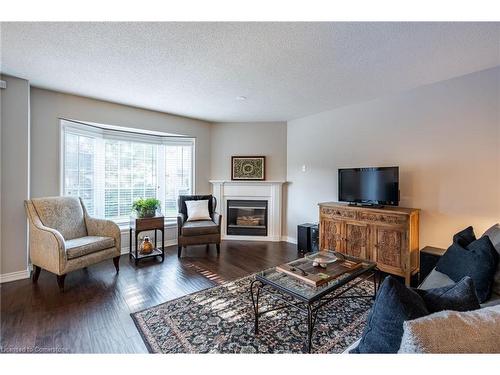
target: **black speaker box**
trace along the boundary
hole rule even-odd
[[[317,224],[306,223],[297,226],[297,248],[298,252],[303,253],[318,251],[319,249],[319,229]]]

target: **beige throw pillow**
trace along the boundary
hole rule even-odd
[[[463,312],[449,311],[443,311],[420,318],[404,322],[403,326],[404,330],[401,345],[398,353],[500,353],[500,304],[472,311]]]
[[[190,200],[185,202],[188,216],[187,221],[207,220],[211,220],[208,208],[208,200]]]

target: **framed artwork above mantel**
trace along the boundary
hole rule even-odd
[[[265,180],[265,156],[231,156],[231,180]]]

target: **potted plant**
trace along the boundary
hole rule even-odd
[[[147,217],[154,217],[156,213],[156,210],[160,208],[161,204],[159,200],[155,198],[150,198],[142,199],[142,198],[134,201],[132,207],[133,210],[137,213],[138,217],[142,218]]]

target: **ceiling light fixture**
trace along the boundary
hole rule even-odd
[[[238,96],[237,95],[236,100],[240,101],[244,101],[248,99],[247,98],[246,96]]]

